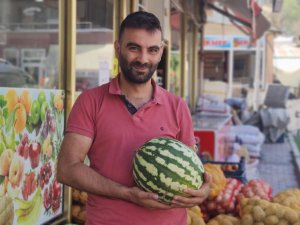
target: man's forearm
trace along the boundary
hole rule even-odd
[[[129,200],[128,192],[128,188],[107,178],[104,177],[89,167],[80,162],[72,165],[67,168],[62,169],[58,171],[57,177],[60,182],[80,190],[85,191],[92,194],[105,196],[111,198],[117,198],[125,200]]]

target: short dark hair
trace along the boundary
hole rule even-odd
[[[124,20],[123,20],[120,26],[119,33],[119,40],[121,40],[121,38],[126,28],[143,29],[154,32],[156,30],[158,30],[162,32],[162,30],[159,19],[153,14],[148,12],[143,11],[140,11],[129,14]]]

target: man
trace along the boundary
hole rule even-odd
[[[86,91],[79,96],[70,113],[67,126],[58,161],[58,169],[57,176],[59,181],[75,188],[88,192],[89,196],[87,204],[87,218],[86,225],[183,225],[187,223],[186,208],[199,204],[208,196],[210,179],[206,176],[206,183],[198,190],[185,190],[191,197],[187,198],[176,196],[172,204],[168,205],[160,203],[156,194],[145,192],[136,187],[132,174],[132,162],[135,151],[148,140],[155,137],[166,136],[175,138],[192,147],[195,143],[190,112],[183,100],[158,86],[151,77],[155,71],[163,53],[162,31],[159,21],[153,14],[145,12],[137,12],[129,15],[121,24],[119,35],[119,40],[115,42],[115,53],[119,60],[121,70],[120,74],[109,83]],[[90,167],[86,166],[83,162],[87,154],[90,160]]]

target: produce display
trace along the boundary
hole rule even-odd
[[[84,224],[86,220],[86,210],[85,208],[88,196],[88,195],[86,192],[77,190],[78,189],[72,189],[72,201],[73,199],[71,211],[72,219],[76,224]]]
[[[300,225],[300,189],[294,188],[282,191],[273,196],[272,193],[272,188],[266,181],[259,179],[253,179],[245,183],[235,178],[226,178],[226,184],[222,191],[215,197],[210,197],[206,200],[198,207],[194,207],[187,210],[188,214],[188,225],[200,225],[204,224],[209,225]],[[218,174],[220,170],[205,164],[204,165],[205,169],[213,177]],[[213,182],[219,182],[218,179],[213,179]]]
[[[165,188],[176,179],[182,183],[186,182],[186,176],[183,176],[185,171],[181,166],[188,165],[189,174],[198,172],[202,178],[204,171],[208,173],[212,178],[211,192],[207,200],[198,206],[187,209],[187,224],[190,225],[300,225],[300,189],[295,188],[283,191],[273,196],[272,192],[272,188],[268,183],[261,179],[253,179],[243,183],[240,179],[226,177],[224,172],[229,170],[236,172],[236,168],[225,168],[220,164],[207,163],[199,167],[200,171],[193,172],[190,161],[197,160],[190,156],[193,159],[187,159],[183,152],[177,149],[187,148],[186,150],[190,152],[189,148],[171,139],[159,138],[149,141],[137,151],[133,164],[135,180],[140,187],[143,188],[144,183],[154,185],[162,185],[165,194],[171,192],[170,196],[174,196],[175,191]],[[72,197],[73,201],[72,208],[72,222],[80,225],[84,224],[86,216],[85,206],[87,199],[87,193],[72,188]],[[165,177],[167,173],[171,177],[167,183],[162,183],[161,177]],[[172,198],[168,199],[163,199],[163,201],[168,203]],[[148,191],[155,191],[151,185]],[[168,171],[172,168],[172,173]],[[152,175],[156,172],[156,176]]]
[[[205,171],[209,174],[212,178],[211,190],[209,195],[209,199],[212,199],[219,195],[221,191],[225,188],[226,184],[226,179],[224,174],[222,170],[220,165],[209,163],[205,163],[204,166]]]
[[[0,88],[0,207],[5,206],[5,210],[1,207],[0,220],[0,224],[29,224],[31,225],[42,224],[62,214],[62,185],[57,182],[55,171],[59,151],[63,136],[64,122],[64,106],[63,101],[64,95],[61,90],[46,90],[14,88]]]
[[[191,148],[176,140],[168,138],[154,138],[147,142],[137,151],[133,161],[133,176],[138,186],[147,191],[157,193],[161,202],[168,204],[172,201],[174,195],[180,195],[185,196],[186,194],[182,190],[186,188],[198,189],[202,185],[203,181],[204,168],[198,156]]]
[[[247,184],[243,185],[243,186],[239,195],[239,198],[246,197],[250,198],[251,197],[259,197],[260,199],[264,199],[270,201],[272,198],[272,188],[269,184],[264,181],[260,179],[252,179],[254,180],[250,180]]]
[[[227,178],[226,180],[226,184],[223,190],[214,198],[205,200],[200,206],[201,210],[204,215],[204,219],[207,221],[211,218],[215,217],[219,214],[228,214],[237,215],[238,213],[237,207],[238,205],[237,198],[240,191],[242,187],[242,183],[238,180],[233,178]]]
[[[284,206],[278,203],[271,202],[257,198],[243,198],[241,201],[241,225],[254,225],[258,224],[271,225],[279,225],[283,224],[292,225],[300,225],[300,212],[289,207]]]
[[[292,208],[300,211],[300,190],[295,188],[291,188],[293,189],[284,190],[286,191],[281,192],[274,196],[272,201]]]
[[[239,161],[240,162],[225,162],[221,161],[205,160],[204,162],[205,166],[206,164],[211,165],[218,165],[225,176],[225,177],[230,178],[235,178],[239,180],[243,183],[245,183],[247,182],[245,165],[246,161],[245,162],[245,157],[241,157]]]
[[[201,211],[199,207],[197,206],[195,206],[191,208],[190,207],[187,211],[188,215],[188,225],[205,225],[205,221],[203,220]]]
[[[213,218],[208,221],[207,225],[240,225],[240,220],[238,218],[228,215],[221,214],[217,215],[217,216]]]

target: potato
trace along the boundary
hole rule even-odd
[[[234,225],[240,225],[240,220],[238,218],[231,216],[227,216],[227,219]]]
[[[202,216],[201,210],[199,206],[195,206],[188,209],[192,211],[199,217],[203,217]]]
[[[205,225],[205,224],[202,218],[193,211],[190,209],[188,210],[188,214],[190,217],[191,221],[191,225]]]
[[[263,209],[259,206],[254,206],[252,211],[254,220],[257,222],[259,222],[263,221],[263,220],[266,216],[266,214]]]
[[[248,203],[249,199],[247,198],[242,198],[240,201],[240,206],[242,207],[246,207],[244,206],[248,205]]]
[[[190,216],[188,212],[187,217],[187,224],[190,225],[192,224],[192,221]]]
[[[283,209],[280,207],[279,206],[276,210],[275,214],[279,219],[283,218],[285,213],[285,209]]]
[[[264,221],[265,225],[277,225],[279,221],[278,217],[274,215],[270,215],[266,217]]]
[[[80,205],[75,204],[75,205],[72,206],[71,211],[72,217],[73,217],[77,218],[79,213],[81,210],[81,209]]]
[[[274,204],[269,204],[269,205],[265,210],[265,212],[267,216],[271,215],[275,215],[278,209],[277,203],[276,205]]]
[[[228,220],[226,219],[222,221],[223,222],[218,224],[227,225],[232,225],[232,223]]]
[[[243,213],[246,214],[251,214],[252,213],[253,207],[252,205],[246,205],[243,209]]]
[[[209,225],[220,225],[218,221],[214,220],[211,221],[211,220],[206,224]]]
[[[239,219],[235,217],[229,215],[221,214],[211,219],[209,222],[216,221],[219,223],[217,224],[224,225],[239,225],[240,223]]]
[[[266,225],[262,222],[256,222],[252,225]]]
[[[79,199],[82,204],[86,204],[88,197],[88,196],[87,192],[82,191],[81,193],[80,191]]]
[[[288,222],[293,223],[298,221],[299,219],[299,214],[295,211],[291,209],[286,209],[285,212],[284,217]]]
[[[266,209],[269,205],[269,202],[267,201],[261,201],[259,204],[259,205],[262,209]]]
[[[254,205],[252,206],[259,204],[259,198],[255,196],[256,197],[249,198],[248,200],[248,204],[250,205]]]
[[[244,214],[241,219],[241,225],[253,225],[253,218],[251,214]]]
[[[72,199],[76,201],[78,201],[79,200],[80,192],[79,190],[73,189],[72,190]]]
[[[279,203],[286,206],[290,207],[297,210],[300,210],[300,189],[296,188],[291,188],[293,189],[286,190],[279,193],[273,197],[272,201],[275,202]]]
[[[278,225],[288,225],[290,224],[286,221],[288,220],[282,219],[280,219],[278,223]]]
[[[83,211],[80,211],[77,218],[82,221],[85,221],[86,219],[86,210],[81,210]]]

